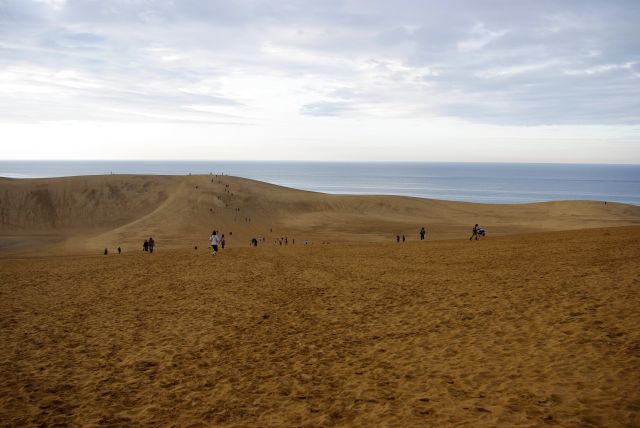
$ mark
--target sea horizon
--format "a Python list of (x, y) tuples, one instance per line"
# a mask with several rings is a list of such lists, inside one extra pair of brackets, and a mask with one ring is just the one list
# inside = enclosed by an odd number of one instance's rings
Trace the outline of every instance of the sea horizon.
[(0, 177), (19, 179), (64, 177), (117, 174), (160, 175), (220, 174), (233, 175), (298, 189), (333, 194), (373, 195), (394, 195), (458, 201), (505, 204), (571, 200), (589, 200), (619, 202), (640, 205), (640, 164), (552, 163), (498, 162), (419, 162), (397, 161), (315, 161), (233, 160), (195, 161), (173, 160), (164, 161), (112, 160), (12, 160), (0, 162)]

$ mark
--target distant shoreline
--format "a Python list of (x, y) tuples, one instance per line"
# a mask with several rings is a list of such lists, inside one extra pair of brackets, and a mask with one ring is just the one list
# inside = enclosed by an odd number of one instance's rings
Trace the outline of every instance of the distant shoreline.
[(181, 176), (219, 173), (252, 179), (292, 188), (329, 194), (374, 195), (392, 195), (456, 201), (496, 204), (516, 204), (568, 200), (590, 200), (627, 203), (640, 206), (640, 165), (604, 164), (565, 164), (402, 162), (236, 161), (0, 161), (0, 177), (19, 179), (88, 176), (117, 174)]

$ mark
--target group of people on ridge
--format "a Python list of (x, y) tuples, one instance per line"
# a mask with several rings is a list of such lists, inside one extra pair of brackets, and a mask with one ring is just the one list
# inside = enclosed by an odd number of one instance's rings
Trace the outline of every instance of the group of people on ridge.
[[(219, 249), (225, 249), (225, 234), (219, 235), (217, 230), (213, 230), (209, 240), (213, 251), (213, 255), (216, 255)], [(469, 240), (471, 240), (475, 237), (476, 241), (480, 235), (480, 237), (484, 237), (486, 234), (485, 229), (481, 228), (476, 223), (472, 230), (472, 234)], [(149, 236), (149, 239), (145, 239), (143, 246), (143, 251), (153, 253), (155, 242), (153, 238)], [(426, 229), (422, 227), (419, 232), (420, 240), (425, 240), (427, 232)], [(405, 235), (396, 235), (396, 242), (405, 242)], [(251, 241), (251, 246), (257, 246), (258, 240), (254, 238)], [(284, 242), (286, 246), (288, 239), (284, 238), (279, 240), (280, 246)], [(107, 249), (105, 249), (104, 255), (108, 254)], [(118, 248), (118, 253), (121, 253), (121, 248)]]

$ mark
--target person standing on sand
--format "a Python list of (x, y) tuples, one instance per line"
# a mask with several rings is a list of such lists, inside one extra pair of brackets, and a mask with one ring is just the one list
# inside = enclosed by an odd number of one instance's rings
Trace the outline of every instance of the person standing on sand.
[(152, 253), (153, 253), (154, 248), (155, 244), (155, 242), (152, 237), (150, 237), (148, 243), (149, 252)]
[(212, 234), (210, 238), (210, 242), (213, 250), (213, 255), (216, 255), (218, 250), (218, 239), (216, 230), (213, 230)]
[(143, 251), (147, 252), (149, 248), (149, 242), (145, 239), (145, 240), (143, 244)]
[(405, 236), (403, 233), (402, 238), (402, 242), (404, 243), (406, 239), (405, 240)]
[(475, 224), (475, 225), (472, 230), (472, 234), (469, 240), (472, 240), (475, 235), (475, 239), (478, 240), (478, 224)]
[(400, 241), (400, 235), (396, 235), (396, 240), (398, 244)]
[(420, 240), (424, 240), (426, 235), (426, 231), (424, 227), (422, 227), (419, 233), (420, 233)]
[(221, 249), (224, 250), (225, 246), (225, 235), (223, 234), (222, 233), (220, 242), (221, 246)]

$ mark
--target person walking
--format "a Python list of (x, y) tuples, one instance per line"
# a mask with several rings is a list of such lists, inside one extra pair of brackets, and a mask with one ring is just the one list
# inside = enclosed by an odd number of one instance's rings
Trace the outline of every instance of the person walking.
[(221, 249), (224, 250), (225, 246), (225, 235), (223, 234), (222, 233), (220, 241)]
[(478, 224), (475, 224), (475, 225), (472, 230), (472, 234), (469, 240), (472, 240), (475, 235), (475, 240), (478, 240)]
[(143, 251), (148, 252), (149, 244), (148, 240), (145, 239), (144, 243), (143, 244)]
[(155, 242), (152, 237), (150, 237), (148, 242), (149, 252), (152, 254), (155, 246)]
[(419, 233), (420, 235), (420, 240), (424, 240), (426, 235), (426, 231), (424, 227), (422, 227)]
[(215, 230), (213, 230), (212, 234), (210, 237), (210, 241), (213, 251), (213, 255), (216, 255), (218, 250), (218, 240), (217, 231)]

